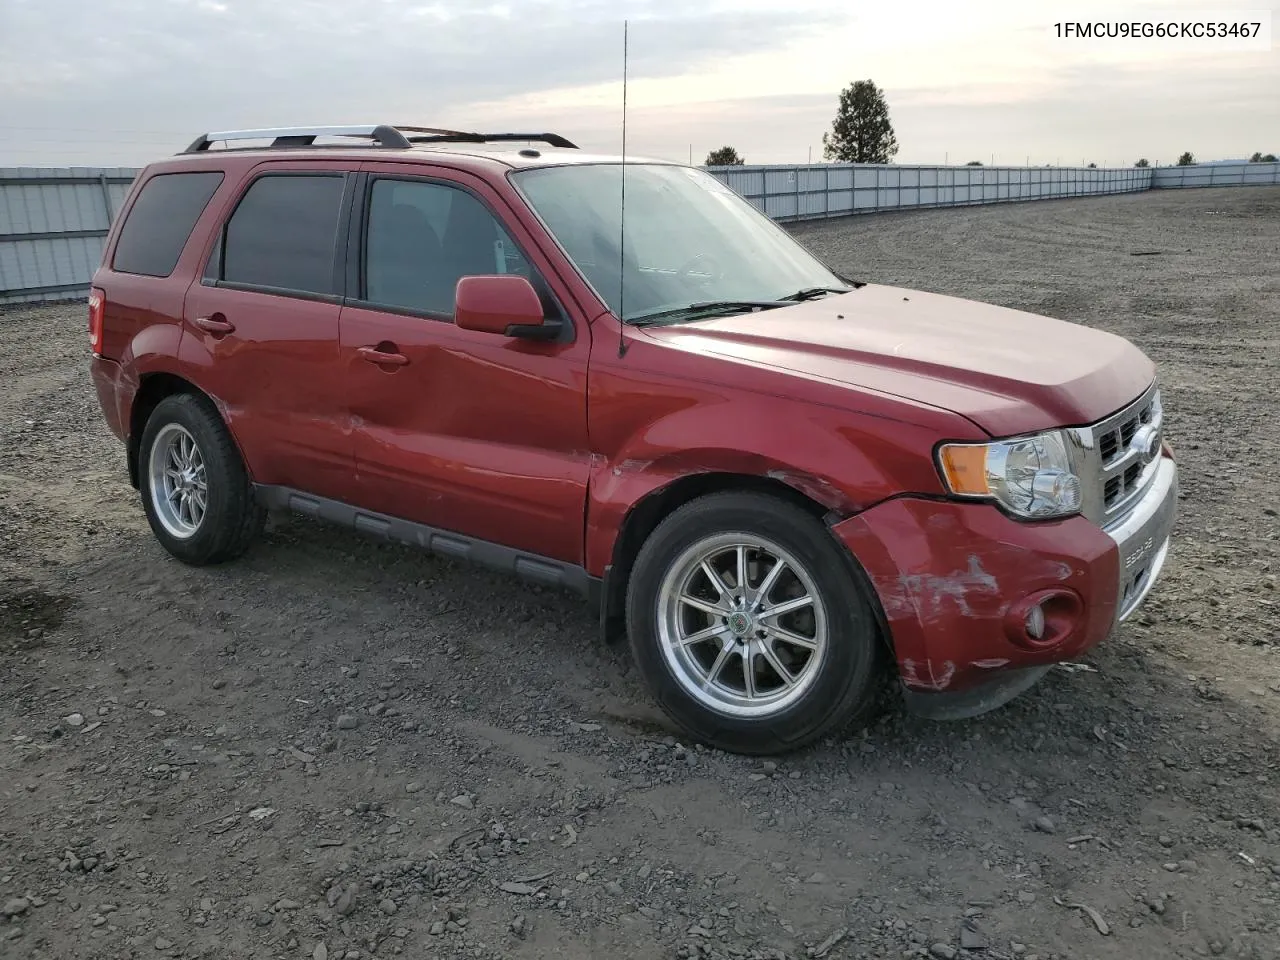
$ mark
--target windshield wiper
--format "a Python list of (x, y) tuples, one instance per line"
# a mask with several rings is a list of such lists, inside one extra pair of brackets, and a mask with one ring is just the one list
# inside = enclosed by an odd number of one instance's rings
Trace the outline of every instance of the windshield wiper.
[(782, 301), (791, 301), (800, 302), (815, 299), (830, 294), (838, 294), (850, 292), (848, 288), (816, 287), (804, 288), (790, 295), (780, 298)]
[(723, 313), (752, 311), (777, 308), (789, 305), (789, 300), (723, 300), (715, 301), (696, 302), (685, 306), (643, 315), (627, 320), (630, 325), (645, 326), (690, 321)]

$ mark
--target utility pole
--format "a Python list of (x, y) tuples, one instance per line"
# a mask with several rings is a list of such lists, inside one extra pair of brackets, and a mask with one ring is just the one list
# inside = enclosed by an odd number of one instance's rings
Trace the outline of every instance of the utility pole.
[(692, 149), (692, 143), (689, 146), (689, 166), (692, 166), (692, 156), (693, 158)]

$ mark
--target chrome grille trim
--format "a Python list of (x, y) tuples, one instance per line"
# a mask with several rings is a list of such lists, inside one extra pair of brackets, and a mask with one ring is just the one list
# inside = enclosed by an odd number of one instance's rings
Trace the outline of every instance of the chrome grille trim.
[[(1082, 515), (1105, 528), (1116, 523), (1149, 487), (1155, 476), (1159, 462), (1159, 448), (1163, 438), (1163, 412), (1158, 381), (1154, 380), (1140, 396), (1120, 410), (1086, 427), (1071, 428), (1065, 431), (1075, 472), (1082, 482)], [(1153, 445), (1158, 455), (1147, 459)]]

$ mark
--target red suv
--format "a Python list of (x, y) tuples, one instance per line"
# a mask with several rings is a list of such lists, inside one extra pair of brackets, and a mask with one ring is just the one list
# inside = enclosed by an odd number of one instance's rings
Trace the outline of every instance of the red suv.
[(1019, 695), (1051, 667), (1100, 643), (1148, 594), (1166, 558), (1177, 496), (1177, 468), (1161, 434), (1163, 409), (1152, 362), (1130, 342), (1105, 332), (996, 306), (851, 280), (820, 262), (780, 227), (706, 172), (679, 164), (588, 155), (554, 134), (484, 134), (382, 125), (211, 133), (140, 173), (110, 235), (88, 299), (93, 378), (106, 420), (126, 445), (128, 469), (156, 537), (180, 561), (206, 565), (239, 556), (262, 529), (265, 509), (284, 508), (580, 592), (597, 610), (606, 636), (624, 631), (654, 698), (691, 736), (733, 752), (789, 751), (864, 717), (886, 670), (896, 674), (909, 706), (936, 717), (973, 716)]

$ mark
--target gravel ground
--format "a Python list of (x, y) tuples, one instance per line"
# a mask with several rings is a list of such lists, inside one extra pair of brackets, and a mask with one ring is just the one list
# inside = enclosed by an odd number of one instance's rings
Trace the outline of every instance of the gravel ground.
[(858, 277), (980, 298), (1107, 328), (1133, 338), (1158, 361), (1185, 486), (1175, 554), (1144, 615), (1079, 663), (994, 715), (941, 725), (890, 711), (865, 733), (769, 764), (690, 747), (671, 734), (640, 688), (623, 648), (598, 645), (592, 613), (574, 599), (295, 519), (278, 519), (249, 557), (226, 568), (191, 570), (169, 559), (152, 539), (86, 375), (84, 308), (73, 305), (0, 313), (0, 957), (60, 958), (187, 957), (321, 958), (430, 957), (978, 958), (1280, 958), (1280, 592), (1280, 500), (1275, 463), (1280, 416), (1280, 188), (1227, 188), (869, 217), (794, 228), (804, 241)]

